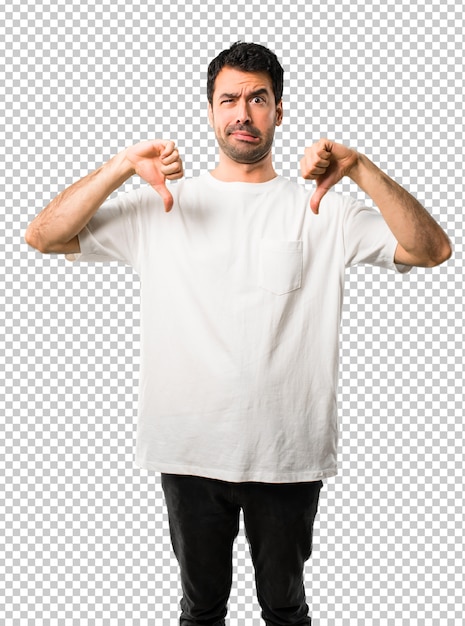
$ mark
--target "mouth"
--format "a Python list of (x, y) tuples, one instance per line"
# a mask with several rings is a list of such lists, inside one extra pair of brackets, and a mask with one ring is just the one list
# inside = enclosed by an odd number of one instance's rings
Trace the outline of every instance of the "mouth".
[(246, 142), (255, 143), (259, 141), (259, 137), (248, 132), (244, 131), (235, 131), (230, 134), (237, 140)]

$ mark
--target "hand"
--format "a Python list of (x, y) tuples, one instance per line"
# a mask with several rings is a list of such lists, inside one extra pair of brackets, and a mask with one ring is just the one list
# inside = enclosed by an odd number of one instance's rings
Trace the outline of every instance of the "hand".
[(136, 173), (154, 188), (154, 190), (162, 197), (166, 213), (171, 210), (173, 205), (173, 199), (172, 195), (166, 186), (166, 179), (173, 180), (182, 178), (183, 174), (183, 165), (177, 149), (173, 141), (154, 140), (152, 141), (144, 141), (126, 149), (125, 154), (127, 159)]
[(324, 195), (338, 182), (345, 176), (349, 174), (350, 170), (356, 165), (359, 156), (357, 152), (340, 144), (338, 144), (327, 139), (322, 139), (305, 150), (304, 156), (301, 160), (300, 165), (303, 178), (309, 180), (315, 180), (317, 187), (310, 200), (310, 207), (315, 214), (318, 214), (320, 202)]

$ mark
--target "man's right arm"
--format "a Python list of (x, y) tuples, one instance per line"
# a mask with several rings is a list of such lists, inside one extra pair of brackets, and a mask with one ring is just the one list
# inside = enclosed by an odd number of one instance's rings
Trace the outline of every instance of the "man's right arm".
[(173, 198), (165, 185), (165, 180), (181, 178), (183, 174), (182, 162), (173, 141), (147, 141), (128, 148), (115, 156), (95, 171), (86, 176), (63, 191), (31, 222), (25, 234), (25, 239), (28, 244), (43, 253), (54, 253), (71, 254), (80, 252), (78, 233), (80, 233), (110, 194), (123, 184), (126, 180), (136, 173), (149, 183), (162, 197), (167, 212), (172, 208)]

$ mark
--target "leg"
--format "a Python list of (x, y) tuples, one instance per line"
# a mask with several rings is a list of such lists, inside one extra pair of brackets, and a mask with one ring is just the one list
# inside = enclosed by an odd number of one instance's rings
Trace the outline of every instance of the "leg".
[(319, 481), (310, 483), (282, 484), (265, 484), (251, 483), (245, 489), (245, 494), (241, 503), (243, 508), (245, 527), (255, 569), (257, 596), (262, 609), (262, 616), (268, 626), (307, 626), (311, 624), (305, 597), (303, 574), (305, 561), (310, 558), (312, 547), (313, 524), (317, 510), (320, 490), (323, 483)]
[(232, 582), (232, 553), (233, 543), (238, 533), (240, 508), (226, 499), (229, 492), (227, 483), (198, 477), (163, 474), (161, 479), (168, 511), (172, 545), (180, 567), (183, 596), (181, 604), (180, 626), (223, 626)]

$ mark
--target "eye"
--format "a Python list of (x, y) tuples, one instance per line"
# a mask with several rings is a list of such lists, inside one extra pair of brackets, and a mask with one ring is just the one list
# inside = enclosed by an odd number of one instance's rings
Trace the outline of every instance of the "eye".
[(264, 98), (259, 96), (254, 96), (252, 100), (255, 104), (260, 104), (265, 102)]

